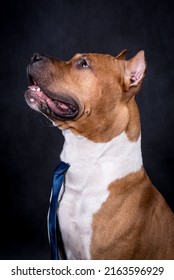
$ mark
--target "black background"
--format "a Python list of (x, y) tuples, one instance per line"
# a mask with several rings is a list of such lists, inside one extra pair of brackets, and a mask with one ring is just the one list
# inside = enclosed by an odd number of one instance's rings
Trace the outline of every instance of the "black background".
[(129, 50), (128, 59), (141, 49), (145, 50), (147, 65), (147, 72), (141, 92), (137, 95), (137, 101), (141, 112), (142, 130), (142, 147), (145, 167), (152, 181), (166, 199), (170, 206), (174, 210), (174, 134), (173, 130), (174, 120), (174, 94), (173, 89), (174, 77), (174, 57), (173, 53), (174, 39), (174, 7), (173, 0), (160, 1), (112, 0), (91, 1), (75, 0), (10, 1), (6, 0), (1, 5), (1, 22), (0, 45), (1, 50), (0, 81), (0, 123), (1, 132), (0, 151), (1, 173), (1, 209), (0, 230), (1, 234), (0, 259), (49, 259), (50, 255), (48, 243), (46, 221), (53, 170), (57, 164), (63, 141), (61, 133), (55, 128), (41, 115), (31, 110), (25, 102), (24, 95), (27, 84), (25, 70), (31, 56), (34, 52), (38, 51), (67, 60), (76, 52), (93, 52), (108, 53), (115, 55), (126, 48)]

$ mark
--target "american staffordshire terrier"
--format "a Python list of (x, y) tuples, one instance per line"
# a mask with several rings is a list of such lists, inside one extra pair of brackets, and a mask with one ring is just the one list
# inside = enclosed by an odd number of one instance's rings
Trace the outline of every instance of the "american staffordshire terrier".
[(174, 259), (174, 216), (162, 196), (152, 184), (143, 167), (141, 148), (141, 133), (139, 112), (135, 100), (135, 96), (140, 89), (145, 73), (146, 65), (143, 51), (138, 52), (134, 57), (128, 60), (125, 59), (126, 49), (114, 58), (112, 55), (91, 53), (77, 54), (68, 61), (59, 60), (49, 56), (38, 53), (34, 54), (27, 68), (30, 85), (25, 94), (26, 101), (32, 109), (40, 112), (50, 119), (63, 133), (65, 140), (60, 159), (71, 165), (66, 175), (64, 190), (60, 203), (58, 214), (60, 227), (66, 254), (68, 259)]

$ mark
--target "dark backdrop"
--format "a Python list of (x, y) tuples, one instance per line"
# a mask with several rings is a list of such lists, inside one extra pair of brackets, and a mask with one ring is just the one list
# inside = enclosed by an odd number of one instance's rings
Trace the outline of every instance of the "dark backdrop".
[(0, 83), (1, 136), (0, 147), (1, 177), (1, 218), (0, 259), (49, 259), (50, 255), (47, 237), (46, 221), (53, 170), (58, 162), (63, 140), (61, 133), (48, 122), (44, 117), (30, 109), (24, 101), (24, 92), (27, 86), (27, 82), (25, 72), (26, 66), (33, 52), (40, 51), (64, 59), (69, 59), (75, 52), (96, 52), (116, 54), (125, 48), (129, 49), (128, 59), (138, 51), (144, 48), (148, 67), (142, 90), (136, 97), (141, 111), (142, 129), (142, 145), (145, 167), (154, 184), (160, 191), (166, 199), (170, 206), (174, 209), (174, 133), (173, 129), (174, 121), (174, 98), (173, 85), (174, 81), (173, 74), (174, 57), (173, 53), (174, 37), (174, 4), (173, 0), (158, 1), (114, 0), (101, 1), (65, 0), (19, 1), (5, 1), (1, 5), (1, 22), (0, 45), (1, 50)]

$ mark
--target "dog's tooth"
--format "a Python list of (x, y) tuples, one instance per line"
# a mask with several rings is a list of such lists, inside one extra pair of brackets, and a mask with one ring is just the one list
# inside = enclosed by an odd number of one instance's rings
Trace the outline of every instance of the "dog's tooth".
[(30, 98), (30, 102), (33, 103), (35, 101), (34, 98)]
[(42, 90), (38, 87), (37, 90), (39, 92)]

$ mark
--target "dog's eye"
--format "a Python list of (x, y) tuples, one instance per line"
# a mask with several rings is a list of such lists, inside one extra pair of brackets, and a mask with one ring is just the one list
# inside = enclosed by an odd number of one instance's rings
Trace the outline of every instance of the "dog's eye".
[(89, 67), (88, 62), (84, 59), (80, 59), (77, 63), (78, 67), (83, 68), (88, 68)]

